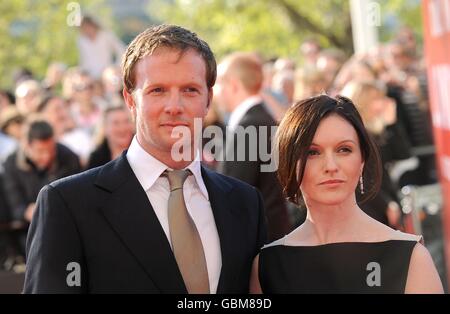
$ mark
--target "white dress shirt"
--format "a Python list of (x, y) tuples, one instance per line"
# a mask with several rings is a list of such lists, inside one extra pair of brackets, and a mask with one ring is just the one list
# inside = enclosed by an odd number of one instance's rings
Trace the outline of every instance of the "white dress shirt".
[(248, 111), (253, 107), (258, 104), (262, 103), (263, 101), (262, 97), (259, 95), (255, 95), (246, 99), (234, 109), (230, 116), (228, 123), (228, 130), (232, 132), (234, 131), (239, 124), (239, 123)]
[(108, 66), (113, 64), (113, 56), (115, 56), (117, 65), (119, 64), (125, 49), (124, 44), (112, 33), (102, 30), (100, 30), (97, 34), (94, 40), (92, 40), (84, 35), (80, 35), (78, 42), (79, 56), (80, 60), (79, 64), (81, 68), (89, 73), (93, 77), (96, 79), (100, 78), (104, 69)]
[[(200, 235), (204, 250), (207, 265), (210, 289), (210, 293), (216, 293), (222, 265), (220, 242), (207, 190), (201, 174), (201, 164), (197, 157), (189, 166), (185, 168), (190, 170), (193, 175), (188, 176), (184, 184), (183, 192), (186, 203), (186, 207), (194, 222)], [(170, 191), (168, 178), (160, 176), (165, 170), (170, 168), (145, 151), (138, 142), (135, 135), (127, 153), (127, 158), (130, 165), (140, 184), (146, 193), (156, 215), (171, 245), (168, 218), (168, 200)]]

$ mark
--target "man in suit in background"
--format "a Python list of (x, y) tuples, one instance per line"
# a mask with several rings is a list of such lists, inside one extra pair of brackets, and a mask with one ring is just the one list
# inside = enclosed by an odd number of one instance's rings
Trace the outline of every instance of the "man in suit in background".
[[(272, 162), (267, 162), (262, 154), (271, 154), (271, 138), (273, 127), (277, 125), (274, 119), (268, 112), (260, 95), (263, 79), (262, 65), (256, 54), (237, 52), (225, 57), (218, 68), (218, 92), (214, 97), (230, 114), (227, 126), (227, 137), (224, 160), (219, 164), (218, 169), (222, 174), (239, 179), (259, 189), (262, 193), (266, 209), (267, 226), (268, 230), (268, 240), (273, 241), (284, 236), (291, 231), (291, 225), (285, 199), (274, 168), (270, 171), (265, 171), (262, 165)], [(264, 133), (260, 133), (263, 128), (268, 131)], [(241, 159), (239, 155), (246, 157)], [(252, 154), (257, 157), (252, 158)]]
[(215, 173), (201, 166), (196, 148), (192, 149), (188, 159), (175, 157), (172, 149), (179, 140), (174, 134), (178, 127), (191, 132), (188, 140), (190, 147), (194, 146), (194, 120), (205, 116), (209, 106), (216, 77), (216, 63), (209, 46), (195, 34), (178, 26), (162, 25), (147, 29), (136, 37), (128, 47), (123, 59), (124, 98), (135, 120), (137, 133), (128, 151), (120, 157), (101, 167), (49, 184), (40, 192), (27, 243), (27, 266), (24, 290), (25, 293), (215, 293), (247, 293), (252, 260), (265, 242), (264, 212), (262, 198), (256, 189), (237, 180)]

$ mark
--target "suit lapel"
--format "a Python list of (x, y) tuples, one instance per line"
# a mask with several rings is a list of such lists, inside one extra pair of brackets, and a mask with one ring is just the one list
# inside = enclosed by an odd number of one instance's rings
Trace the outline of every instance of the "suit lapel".
[(151, 205), (145, 192), (133, 172), (126, 158), (125, 151), (120, 158), (104, 166), (97, 179), (96, 185), (109, 192), (110, 196), (106, 198), (101, 210), (106, 219), (122, 241), (143, 268), (155, 285), (163, 293), (188, 293), (178, 268), (168, 240)]
[(222, 265), (220, 277), (217, 290), (217, 293), (225, 293), (230, 290), (237, 274), (237, 273), (233, 268), (236, 258), (235, 249), (239, 242), (239, 238), (233, 227), (235, 224), (237, 218), (231, 209), (235, 206), (231, 202), (229, 195), (232, 189), (232, 187), (227, 181), (223, 180), (220, 176), (204, 167), (202, 167), (202, 174), (208, 193), (220, 241), (222, 260)]

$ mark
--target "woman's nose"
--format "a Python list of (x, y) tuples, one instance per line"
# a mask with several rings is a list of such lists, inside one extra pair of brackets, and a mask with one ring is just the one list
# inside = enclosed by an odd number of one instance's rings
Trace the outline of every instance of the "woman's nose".
[(335, 156), (332, 154), (327, 154), (325, 157), (325, 171), (328, 172), (336, 172), (338, 169), (338, 165), (336, 161)]

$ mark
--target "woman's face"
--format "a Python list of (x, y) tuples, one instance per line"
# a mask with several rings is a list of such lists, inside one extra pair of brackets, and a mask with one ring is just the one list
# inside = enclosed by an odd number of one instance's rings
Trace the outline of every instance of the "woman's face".
[(344, 119), (337, 115), (330, 115), (321, 121), (315, 134), (309, 150), (303, 178), (300, 187), (303, 196), (306, 204), (338, 205), (355, 199), (355, 190), (364, 166), (360, 148), (359, 141), (356, 131), (352, 125)]
[(126, 148), (130, 145), (134, 132), (134, 126), (129, 112), (125, 110), (114, 110), (107, 115), (105, 123), (105, 135), (107, 139), (112, 145)]
[(396, 119), (396, 114), (395, 102), (393, 105), (391, 99), (385, 96), (385, 95), (381, 90), (372, 89), (367, 91), (365, 97), (368, 101), (364, 108), (362, 108), (361, 113), (362, 116), (367, 129), (374, 134), (380, 134), (385, 128), (385, 126), (394, 123)]
[(387, 98), (381, 91), (372, 89), (374, 90), (372, 90), (368, 91), (368, 95), (369, 94), (367, 98), (370, 99), (370, 100), (366, 109), (367, 117), (367, 118), (372, 119), (380, 117), (383, 113), (387, 99)]

